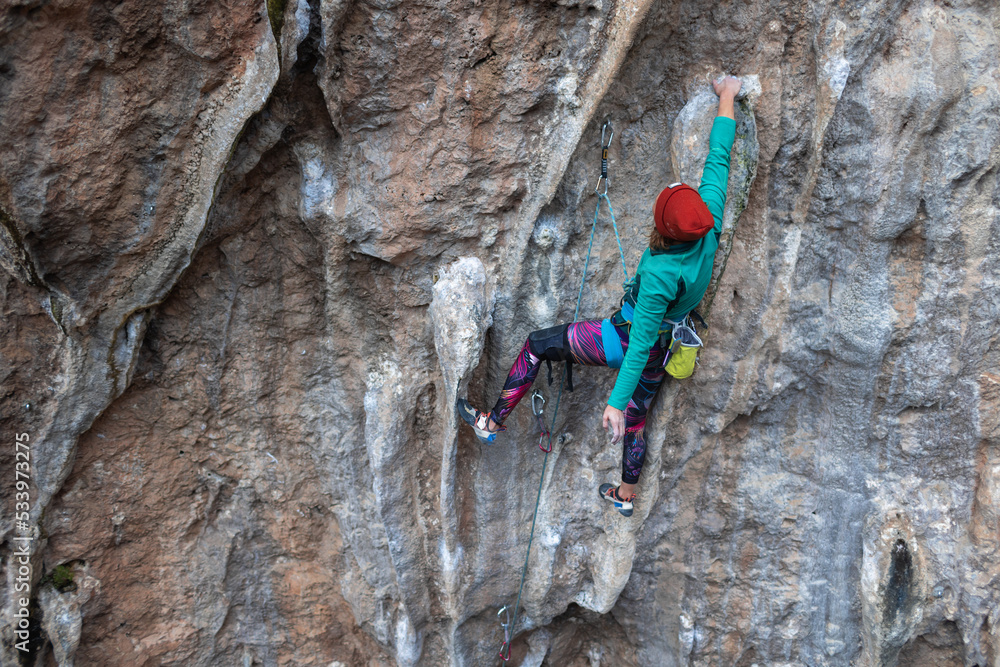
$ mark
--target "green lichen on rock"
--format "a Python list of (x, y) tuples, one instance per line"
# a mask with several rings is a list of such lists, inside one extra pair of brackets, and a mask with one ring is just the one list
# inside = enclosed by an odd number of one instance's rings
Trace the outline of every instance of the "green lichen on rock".
[(744, 177), (742, 182), (737, 185), (734, 194), (734, 218), (738, 218), (746, 207), (748, 202), (750, 190), (755, 179), (759, 155), (759, 149), (753, 108), (747, 99), (737, 100), (737, 111), (740, 123), (737, 129), (737, 136), (743, 139), (741, 149), (736, 152), (735, 157), (739, 171)]
[(285, 0), (268, 0), (266, 2), (269, 21), (277, 46), (279, 63), (281, 59), (281, 34), (284, 18)]
[(48, 580), (57, 591), (64, 592), (71, 589), (74, 585), (74, 574), (73, 570), (69, 565), (63, 564), (55, 567), (48, 575)]

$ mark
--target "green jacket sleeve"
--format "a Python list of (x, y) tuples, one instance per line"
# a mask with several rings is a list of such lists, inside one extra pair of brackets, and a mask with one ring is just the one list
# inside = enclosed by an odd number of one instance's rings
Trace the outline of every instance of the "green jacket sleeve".
[(735, 138), (735, 120), (719, 115), (714, 121), (709, 140), (709, 150), (704, 167), (699, 190), (699, 194), (708, 207), (715, 221), (714, 231), (720, 233), (727, 192), (730, 161), (730, 154)]
[(608, 404), (620, 410), (624, 411), (635, 390), (648, 359), (650, 350), (658, 338), (658, 332), (669, 303), (675, 296), (677, 288), (677, 280), (665, 280), (653, 270), (644, 273), (629, 334), (629, 341), (626, 353)]

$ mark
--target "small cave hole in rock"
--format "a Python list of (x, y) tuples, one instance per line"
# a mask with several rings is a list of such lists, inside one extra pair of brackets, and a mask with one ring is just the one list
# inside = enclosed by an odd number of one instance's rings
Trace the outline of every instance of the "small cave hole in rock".
[(960, 631), (956, 623), (952, 621), (945, 621), (923, 634), (915, 637), (905, 644), (900, 652), (897, 664), (901, 667), (961, 667), (964, 663), (964, 645)]

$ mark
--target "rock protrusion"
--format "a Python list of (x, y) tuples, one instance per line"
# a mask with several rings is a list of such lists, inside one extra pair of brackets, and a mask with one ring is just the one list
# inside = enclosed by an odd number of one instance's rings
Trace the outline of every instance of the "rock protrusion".
[(72, 568), (63, 564), (69, 574), (63, 576), (67, 581), (64, 585), (49, 583), (41, 586), (38, 595), (38, 604), (42, 614), (41, 624), (51, 645), (56, 662), (59, 667), (72, 667), (75, 663), (75, 656), (81, 637), (84, 606), (100, 588), (100, 582), (91, 575), (86, 565)]
[[(432, 289), (433, 297), (430, 307), (430, 316), (434, 326), (434, 343), (446, 387), (449, 392), (460, 392), (472, 371), (478, 365), (483, 349), (486, 331), (492, 324), (493, 296), (488, 292), (485, 268), (481, 261), (474, 257), (463, 257), (449, 266), (441, 268)], [(449, 394), (447, 399), (453, 403), (458, 394)]]

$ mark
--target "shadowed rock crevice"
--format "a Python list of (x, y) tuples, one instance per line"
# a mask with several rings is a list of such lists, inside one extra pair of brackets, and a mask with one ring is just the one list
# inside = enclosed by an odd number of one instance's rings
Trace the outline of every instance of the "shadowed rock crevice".
[(883, 635), (880, 664), (885, 665), (893, 665), (901, 647), (911, 633), (910, 622), (916, 602), (914, 598), (916, 593), (916, 573), (912, 555), (906, 541), (900, 537), (892, 546), (882, 603), (882, 626), (881, 631)]
[(891, 628), (897, 616), (904, 616), (913, 606), (912, 591), (914, 575), (913, 568), (913, 560), (905, 540), (899, 538), (893, 546), (883, 604), (883, 624), (886, 629)]

